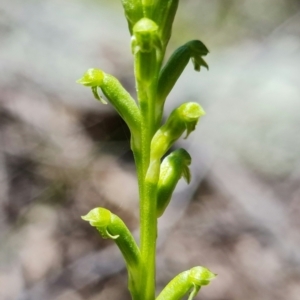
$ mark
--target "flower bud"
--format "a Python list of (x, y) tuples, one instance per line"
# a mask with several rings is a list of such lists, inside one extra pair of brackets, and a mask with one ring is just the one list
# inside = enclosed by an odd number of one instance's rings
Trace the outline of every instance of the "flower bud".
[(91, 226), (95, 227), (99, 232), (103, 238), (110, 238), (114, 240), (122, 253), (125, 260), (130, 269), (136, 269), (140, 260), (140, 252), (138, 247), (134, 239), (126, 225), (124, 223), (117, 215), (113, 214), (107, 209), (98, 207), (93, 209), (86, 215), (81, 217), (82, 219), (89, 222)]
[(195, 284), (196, 285), (200, 286), (204, 285), (208, 285), (212, 279), (213, 279), (218, 275), (211, 272), (211, 271), (206, 268), (201, 266), (196, 266), (198, 267), (193, 267), (193, 268), (189, 270), (189, 280)]
[(84, 220), (89, 222), (91, 226), (96, 227), (104, 227), (106, 228), (111, 222), (111, 213), (109, 210), (102, 208), (94, 208), (96, 209), (92, 209), (87, 215), (80, 217)]
[(151, 142), (151, 151), (150, 158), (156, 159), (160, 159), (179, 137), (186, 131), (186, 138), (195, 128), (198, 121), (201, 116), (206, 115), (203, 109), (198, 103), (192, 102), (187, 102), (175, 109), (173, 111), (169, 117), (166, 122), (155, 134)]
[(103, 101), (105, 101), (98, 95), (97, 88), (101, 88), (102, 92), (114, 107), (127, 124), (131, 131), (138, 134), (140, 129), (140, 111), (135, 102), (130, 95), (116, 78), (111, 75), (105, 73), (101, 70), (97, 69), (89, 69), (83, 76), (83, 77), (76, 82), (92, 88), (92, 91), (96, 99)]
[(103, 82), (104, 74), (104, 72), (103, 71), (98, 69), (91, 68), (87, 70), (82, 77), (78, 80), (76, 82), (85, 86), (90, 87), (101, 86)]
[(188, 299), (190, 300), (194, 299), (202, 286), (209, 284), (211, 280), (215, 278), (217, 275), (213, 273), (209, 270), (201, 266), (197, 266), (187, 271), (185, 271), (179, 274), (173, 279), (172, 279), (158, 296), (155, 300), (180, 300), (191, 290), (190, 295)]
[(164, 212), (168, 205), (170, 201), (175, 188), (177, 184), (182, 176), (189, 184), (191, 177), (189, 167), (188, 167), (191, 163), (191, 158), (189, 154), (186, 150), (182, 149), (178, 149), (173, 152), (164, 158), (163, 162), (161, 163), (159, 179), (157, 187), (157, 217), (160, 217)]
[(133, 53), (135, 57), (135, 74), (138, 82), (140, 82), (144, 85), (148, 84), (152, 82), (157, 72), (156, 68), (157, 62), (161, 57), (161, 50), (162, 48), (160, 39), (158, 33), (158, 27), (156, 23), (151, 20), (147, 18), (143, 18), (136, 23), (133, 29), (132, 43), (131, 45)]
[(89, 222), (91, 226), (96, 227), (96, 228), (103, 238), (110, 238), (114, 240), (122, 254), (124, 259), (127, 267), (129, 278), (128, 286), (132, 294), (137, 294), (138, 284), (140, 281), (139, 272), (141, 260), (140, 251), (132, 235), (127, 227), (121, 219), (117, 215), (113, 214), (107, 209), (98, 207), (91, 210), (86, 216), (82, 216), (82, 219)]
[(170, 148), (179, 137), (186, 131), (185, 139), (194, 130), (198, 121), (201, 116), (205, 115), (205, 113), (201, 106), (197, 103), (193, 102), (189, 102), (183, 104), (177, 108), (173, 110), (171, 114), (164, 125), (156, 132), (151, 142), (150, 158), (150, 162), (149, 167), (146, 174), (146, 180), (153, 183), (157, 182), (160, 168), (160, 160), (163, 156)]
[(134, 35), (133, 52), (139, 51), (144, 52), (149, 52), (151, 51), (159, 45), (158, 26), (155, 22), (147, 18), (143, 18), (137, 22), (134, 27), (133, 30)]

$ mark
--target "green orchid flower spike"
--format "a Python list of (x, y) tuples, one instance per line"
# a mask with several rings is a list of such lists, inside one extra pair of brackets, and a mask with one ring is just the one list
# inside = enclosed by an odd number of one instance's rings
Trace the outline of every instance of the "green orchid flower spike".
[[(199, 119), (205, 115), (203, 108), (196, 102), (186, 102), (175, 108), (162, 125), (162, 120), (165, 101), (190, 60), (193, 64), (196, 71), (200, 71), (201, 67), (209, 68), (203, 57), (209, 53), (207, 47), (199, 40), (193, 40), (179, 47), (163, 65), (167, 45), (172, 33), (172, 26), (178, 6), (180, 0), (121, 0), (131, 37), (131, 50), (134, 61), (135, 84), (137, 93), (136, 101), (115, 77), (95, 68), (87, 70), (77, 82), (91, 89), (95, 98), (104, 104), (110, 103), (124, 120), (131, 131), (131, 148), (134, 156), (137, 172), (139, 191), (140, 221), (140, 244), (138, 245), (129, 230), (120, 218), (105, 208), (94, 208), (82, 219), (89, 222), (91, 226), (95, 227), (103, 238), (111, 239), (115, 242), (124, 258), (128, 272), (128, 287), (133, 300), (154, 300), (156, 291), (156, 255), (157, 219), (162, 216), (171, 200), (174, 191), (179, 180), (183, 178), (189, 183), (191, 179), (190, 169), (191, 157), (187, 151), (183, 149), (174, 150), (168, 156), (164, 157), (177, 140), (181, 137), (187, 138), (195, 129)], [(216, 275), (204, 267), (198, 266), (177, 275), (161, 292), (156, 299), (161, 300), (179, 300), (190, 292), (189, 300), (193, 299), (197, 294), (202, 286), (209, 284)]]

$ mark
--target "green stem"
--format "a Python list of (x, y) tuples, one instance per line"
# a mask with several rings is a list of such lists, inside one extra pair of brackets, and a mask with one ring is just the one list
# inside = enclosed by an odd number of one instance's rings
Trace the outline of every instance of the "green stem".
[(134, 56), (136, 86), (141, 118), (140, 135), (140, 146), (138, 151), (133, 149), (137, 167), (139, 185), (140, 201), (140, 247), (141, 255), (140, 278), (141, 282), (140, 289), (140, 300), (154, 300), (155, 296), (155, 279), (157, 224), (157, 207), (156, 203), (157, 193), (157, 185), (159, 177), (159, 167), (155, 169), (154, 175), (149, 181), (146, 176), (149, 167), (150, 161), (151, 141), (158, 127), (157, 122), (157, 118), (155, 110), (156, 106), (157, 90), (158, 79), (163, 57), (162, 55), (165, 51), (159, 41), (158, 30), (157, 24), (150, 19), (153, 6), (153, 0), (142, 0), (144, 11), (144, 18), (137, 22), (133, 28), (132, 49)]
[(157, 227), (156, 200), (157, 183), (159, 175), (159, 171), (158, 169), (156, 182), (146, 182), (146, 174), (149, 166), (150, 158), (150, 148), (152, 138), (156, 130), (155, 121), (155, 103), (158, 72), (161, 62), (156, 60), (155, 73), (150, 83), (142, 80), (137, 80), (136, 84), (138, 97), (141, 113), (141, 137), (140, 152), (135, 154), (139, 184), (140, 200), (140, 237), (140, 244), (142, 265), (140, 271), (141, 282), (140, 297), (141, 300), (155, 300), (155, 279), (156, 249)]
[(155, 296), (154, 294), (155, 288), (155, 262), (156, 240), (157, 232), (156, 205), (155, 198), (151, 197), (156, 192), (146, 183), (145, 178), (149, 164), (150, 156), (150, 145), (152, 137), (153, 119), (151, 111), (151, 99), (149, 99), (150, 92), (149, 86), (145, 87), (141, 82), (138, 82), (138, 97), (142, 116), (141, 141), (141, 160), (142, 166), (140, 171), (141, 173), (139, 185), (140, 189), (140, 216), (141, 240), (140, 245), (141, 251), (142, 267), (140, 276), (143, 282), (141, 285), (141, 299), (148, 300), (153, 300)]

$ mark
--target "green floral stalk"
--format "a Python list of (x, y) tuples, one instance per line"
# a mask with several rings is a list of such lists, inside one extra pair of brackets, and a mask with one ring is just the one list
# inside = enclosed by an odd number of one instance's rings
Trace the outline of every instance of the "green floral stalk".
[[(207, 63), (201, 58), (209, 53), (206, 47), (200, 40), (190, 41), (178, 48), (163, 67), (163, 62), (167, 45), (171, 35), (172, 25), (178, 6), (179, 0), (122, 0), (131, 38), (131, 48), (134, 59), (134, 66), (137, 95), (137, 103), (116, 78), (98, 69), (89, 69), (77, 82), (85, 86), (90, 87), (95, 98), (105, 104), (110, 103), (125, 121), (131, 131), (131, 148), (134, 155), (138, 178), (140, 202), (140, 246), (137, 245), (129, 230), (120, 218), (104, 208), (95, 208), (82, 218), (95, 227), (103, 238), (109, 238), (114, 240), (122, 253), (127, 267), (129, 279), (129, 290), (133, 300), (155, 300), (155, 276), (157, 225), (157, 218), (162, 216), (170, 201), (174, 190), (181, 176), (189, 183), (191, 178), (189, 167), (191, 160), (189, 153), (183, 149), (175, 150), (163, 159), (167, 152), (186, 131), (186, 138), (194, 131), (198, 121), (205, 113), (201, 106), (194, 102), (188, 102), (181, 105), (172, 112), (165, 123), (161, 125), (165, 100), (191, 59), (196, 71), (200, 71), (201, 66), (208, 68)], [(176, 276), (163, 290), (156, 299), (161, 300), (180, 300), (190, 291), (189, 300), (193, 299), (203, 285), (207, 285), (216, 275), (205, 268), (198, 266)], [(99, 93), (100, 89), (106, 100)]]

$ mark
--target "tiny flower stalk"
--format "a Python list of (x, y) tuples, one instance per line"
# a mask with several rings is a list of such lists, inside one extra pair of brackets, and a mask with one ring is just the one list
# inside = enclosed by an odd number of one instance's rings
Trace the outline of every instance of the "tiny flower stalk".
[[(162, 216), (171, 200), (172, 195), (179, 180), (183, 177), (189, 184), (191, 176), (189, 168), (191, 161), (189, 153), (183, 149), (177, 149), (162, 159), (179, 138), (185, 133), (185, 139), (194, 130), (200, 118), (206, 114), (203, 109), (197, 102), (187, 102), (174, 109), (164, 124), (161, 124), (164, 106), (167, 97), (190, 60), (194, 63), (194, 70), (199, 71), (201, 67), (209, 68), (203, 58), (208, 52), (206, 46), (199, 40), (190, 41), (177, 49), (163, 66), (163, 61), (171, 34), (173, 21), (178, 7), (179, 0), (121, 0), (131, 36), (131, 48), (134, 59), (134, 68), (137, 97), (136, 102), (116, 78), (99, 69), (89, 69), (77, 82), (90, 88), (95, 98), (105, 104), (109, 102), (124, 120), (131, 131), (131, 148), (135, 159), (139, 188), (140, 220), (140, 245), (138, 246), (127, 227), (120, 218), (104, 208), (95, 208), (82, 218), (87, 221), (98, 230), (102, 237), (113, 239), (121, 251), (127, 266), (129, 278), (129, 289), (133, 300), (155, 300), (157, 218)], [(179, 300), (191, 291), (189, 300), (193, 299), (203, 285), (206, 285), (216, 276), (206, 268), (197, 266), (176, 276), (158, 296), (156, 300)]]

